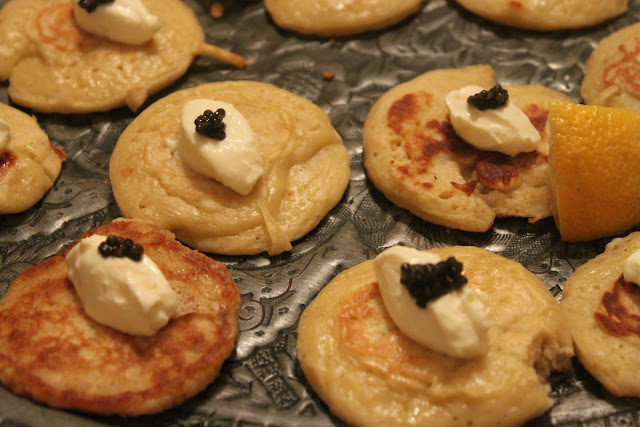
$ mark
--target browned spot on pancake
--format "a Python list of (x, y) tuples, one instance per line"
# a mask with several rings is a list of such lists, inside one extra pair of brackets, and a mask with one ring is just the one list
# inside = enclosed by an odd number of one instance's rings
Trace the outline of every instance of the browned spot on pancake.
[(0, 178), (6, 175), (16, 162), (18, 157), (12, 152), (7, 150), (0, 154)]
[(518, 9), (522, 9), (523, 7), (523, 6), (522, 2), (514, 0), (511, 0), (509, 3), (509, 7), (511, 8)]
[(615, 84), (624, 85), (630, 88), (636, 93), (640, 91), (640, 61), (638, 57), (640, 54), (640, 44), (636, 44), (632, 50), (628, 50), (624, 45), (620, 45), (618, 49), (622, 54), (620, 59), (608, 65), (604, 70), (603, 75), (603, 79), (606, 85), (610, 86)]
[(41, 10), (36, 17), (35, 24), (40, 40), (62, 52), (76, 52), (80, 50), (85, 37), (79, 28), (75, 25), (74, 20), (72, 7), (72, 2), (62, 2)]
[(389, 375), (397, 374), (404, 375), (428, 384), (434, 379), (429, 366), (437, 364), (441, 367), (449, 365), (454, 370), (457, 362), (452, 358), (448, 358), (428, 350), (407, 337), (398, 329), (389, 316), (384, 307), (377, 283), (371, 283), (354, 292), (340, 311), (338, 317), (341, 341), (351, 356), (357, 359), (359, 363), (369, 369)]
[(135, 168), (129, 167), (125, 167), (120, 170), (121, 175), (125, 177), (131, 176)]
[(402, 130), (403, 124), (414, 118), (418, 110), (416, 95), (410, 93), (393, 103), (388, 112), (387, 117), (388, 126), (397, 134), (400, 135)]
[(451, 185), (455, 188), (462, 191), (468, 196), (469, 196), (474, 192), (477, 185), (477, 181), (475, 180), (471, 180), (463, 184), (458, 183), (454, 182), (451, 182)]
[(63, 148), (59, 146), (51, 146), (51, 147), (54, 152), (58, 157), (61, 161), (65, 161), (67, 157), (67, 156)]
[(640, 316), (631, 312), (628, 305), (633, 305), (637, 307), (640, 305), (640, 288), (637, 284), (625, 281), (622, 274), (616, 281), (612, 290), (604, 293), (602, 299), (602, 303), (608, 314), (597, 312), (593, 315), (609, 333), (616, 336), (625, 336), (633, 334), (640, 337)]
[(478, 180), (487, 187), (492, 188), (503, 188), (507, 189), (518, 178), (519, 174), (518, 168), (514, 162), (514, 158), (505, 154), (494, 152), (480, 152), (476, 165), (476, 169)]
[(529, 104), (522, 109), (538, 132), (543, 140), (546, 136), (546, 125), (548, 117), (548, 110), (543, 108), (536, 104)]

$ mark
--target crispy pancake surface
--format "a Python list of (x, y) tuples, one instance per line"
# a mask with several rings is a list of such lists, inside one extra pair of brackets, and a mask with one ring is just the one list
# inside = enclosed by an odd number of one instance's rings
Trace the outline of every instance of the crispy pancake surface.
[(0, 11), (0, 80), (10, 79), (9, 94), (14, 102), (40, 112), (83, 113), (108, 110), (125, 105), (134, 110), (138, 109), (149, 95), (172, 83), (184, 73), (191, 63), (198, 48), (204, 39), (203, 32), (192, 10), (179, 0), (143, 1), (149, 12), (161, 20), (162, 26), (147, 44), (140, 46), (122, 44), (84, 32), (74, 22), (71, 0), (10, 0)]
[(640, 23), (636, 23), (615, 32), (600, 41), (592, 53), (586, 65), (584, 78), (581, 87), (581, 94), (585, 103), (625, 109), (640, 112), (640, 85), (637, 78), (638, 62), (638, 55), (640, 51)]
[(0, 104), (0, 118), (11, 127), (11, 139), (5, 151), (0, 154), (0, 214), (8, 214), (21, 212), (35, 205), (53, 185), (60, 172), (62, 163), (67, 158), (61, 147), (51, 145), (48, 137), (39, 126), (35, 118), (4, 104)]
[(498, 23), (520, 28), (545, 31), (580, 28), (595, 25), (626, 12), (628, 8), (628, 0), (587, 1), (581, 0), (456, 0), (461, 6), (482, 17)]
[(524, 111), (540, 134), (542, 141), (537, 151), (519, 154), (514, 157), (495, 152), (479, 150), (457, 136), (451, 125), (444, 97), (451, 91), (470, 85), (477, 85), (488, 89), (495, 84), (494, 73), (490, 66), (479, 65), (456, 69), (446, 69), (431, 71), (393, 88), (382, 96), (372, 107), (363, 129), (364, 162), (369, 178), (391, 201), (430, 222), (468, 231), (487, 231), (496, 217), (518, 216), (535, 221), (552, 215), (552, 199), (548, 161), (548, 140), (545, 129), (549, 101), (572, 102), (570, 98), (558, 92), (538, 85), (522, 86), (504, 86), (509, 92), (509, 99)]
[(613, 239), (606, 247), (605, 251), (575, 270), (565, 283), (561, 305), (570, 326), (577, 356), (584, 367), (610, 392), (615, 395), (640, 397), (640, 374), (637, 367), (640, 362), (640, 328), (638, 324), (640, 313), (640, 287), (634, 283), (626, 282), (622, 275), (622, 263), (627, 257), (640, 248), (640, 232), (634, 232), (625, 237)]
[[(291, 242), (310, 232), (340, 200), (348, 184), (350, 172), (348, 152), (325, 112), (302, 97), (268, 84), (244, 81), (205, 84), (176, 92), (154, 103), (136, 118), (120, 136), (110, 161), (110, 176), (116, 201), (123, 216), (148, 220), (175, 233), (178, 239), (199, 250), (232, 255), (247, 255), (267, 251), (273, 255), (291, 249)], [(264, 160), (264, 173), (247, 196), (240, 195), (214, 179), (195, 172), (173, 154), (169, 146), (178, 141), (182, 108), (187, 101), (203, 98), (231, 103), (246, 118), (256, 137)]]
[(463, 273), (487, 309), (489, 325), (489, 349), (486, 355), (466, 360), (453, 358), (427, 349), (411, 340), (399, 331), (385, 310), (376, 280), (372, 261), (367, 261), (340, 274), (327, 285), (303, 312), (298, 329), (297, 355), (307, 380), (335, 414), (352, 425), (506, 426), (520, 424), (546, 411), (553, 403), (546, 379), (550, 370), (569, 369), (572, 352), (571, 338), (558, 303), (540, 281), (520, 264), (476, 247), (452, 247), (430, 250), (445, 259), (451, 255), (463, 263)]
[(232, 352), (237, 334), (237, 312), (240, 300), (239, 294), (224, 265), (181, 245), (169, 233), (160, 231), (142, 221), (117, 220), (84, 234), (117, 235), (132, 239), (143, 246), (146, 254), (153, 259), (179, 296), (179, 317), (172, 318), (168, 324), (151, 337), (136, 337), (99, 324), (86, 316), (67, 274), (65, 259), (67, 251), (29, 269), (17, 277), (0, 303), (0, 381), (17, 394), (24, 394), (54, 407), (128, 416), (152, 413), (170, 408), (199, 392), (216, 377), (223, 362)]
[(312, 34), (327, 37), (355, 34), (384, 28), (392, 25), (417, 12), (425, 0), (310, 0), (302, 1), (280, 0), (264, 0), (265, 7), (277, 25), (283, 28), (305, 34)]

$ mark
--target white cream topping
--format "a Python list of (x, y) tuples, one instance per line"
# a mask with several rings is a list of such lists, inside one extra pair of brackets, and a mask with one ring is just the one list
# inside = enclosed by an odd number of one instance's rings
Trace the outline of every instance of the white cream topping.
[(401, 281), (401, 267), (403, 263), (416, 264), (434, 264), (442, 260), (435, 254), (401, 246), (395, 246), (379, 254), (374, 261), (374, 268), (385, 308), (394, 322), (403, 333), (416, 342), (435, 351), (459, 358), (471, 358), (486, 353), (488, 346), (487, 339), (488, 323), (486, 309), (474, 291), (466, 285), (460, 289), (449, 293), (428, 303), (425, 308), (420, 308)]
[[(257, 140), (246, 118), (231, 104), (224, 102), (207, 99), (195, 99), (185, 104), (182, 111), (182, 130), (178, 143), (176, 152), (181, 160), (194, 170), (202, 174), (215, 179), (235, 191), (246, 196), (252, 189), (257, 181), (262, 175), (264, 170), (262, 154)], [(220, 108), (226, 110), (224, 118), (226, 137), (221, 140), (211, 138), (196, 132), (194, 122), (206, 109), (214, 112)]]
[(2, 154), (6, 149), (11, 139), (11, 131), (10, 127), (6, 122), (1, 119), (0, 120), (0, 154)]
[(629, 256), (623, 261), (623, 276), (625, 281), (635, 283), (640, 285), (640, 250), (637, 250)]
[(145, 254), (139, 262), (126, 258), (110, 257), (104, 258), (98, 251), (99, 245), (106, 240), (105, 236), (93, 235), (80, 241), (66, 256), (66, 262), (69, 269), (68, 276), (72, 282), (86, 314), (95, 321), (129, 334), (150, 336), (166, 325), (176, 311), (178, 302), (177, 296), (156, 264)]
[(161, 26), (159, 18), (149, 13), (141, 0), (115, 0), (114, 2), (100, 5), (94, 11), (90, 13), (78, 5), (78, 0), (71, 0), (73, 4), (73, 13), (78, 26), (89, 33), (110, 39), (114, 41), (127, 44), (138, 45), (147, 43)]
[(448, 93), (445, 98), (445, 102), (449, 110), (451, 123), (456, 133), (466, 141), (478, 149), (490, 151), (497, 151), (512, 156), (525, 152), (530, 152), (537, 149), (541, 140), (540, 134), (523, 111), (510, 101), (500, 108), (494, 109), (489, 109), (482, 111), (468, 104), (467, 100), (469, 96), (479, 93), (483, 88), (475, 85), (471, 85)]

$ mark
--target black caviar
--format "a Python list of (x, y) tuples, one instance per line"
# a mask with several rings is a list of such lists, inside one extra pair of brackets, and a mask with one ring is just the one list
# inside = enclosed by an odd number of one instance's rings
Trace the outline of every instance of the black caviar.
[(99, 245), (98, 250), (101, 255), (105, 258), (112, 256), (113, 257), (127, 257), (134, 261), (140, 261), (142, 257), (144, 249), (141, 245), (137, 244), (131, 239), (113, 235), (109, 235), (106, 240)]
[(97, 9), (97, 7), (103, 4), (113, 3), (116, 0), (79, 0), (78, 5), (84, 9), (89, 13), (91, 13)]
[(499, 85), (496, 85), (489, 90), (484, 90), (474, 95), (468, 96), (467, 102), (474, 107), (482, 111), (489, 109), (496, 109), (505, 105), (509, 98), (508, 91)]
[(215, 113), (210, 110), (205, 110), (203, 114), (195, 118), (196, 132), (207, 136), (213, 138), (221, 140), (225, 138), (226, 136), (225, 130), (226, 126), (223, 120), (226, 114), (225, 109), (220, 108), (215, 111)]
[(451, 256), (445, 261), (434, 264), (415, 264), (403, 263), (401, 267), (401, 283), (406, 287), (410, 294), (415, 300), (417, 305), (422, 308), (426, 307), (427, 303), (460, 288), (467, 283), (467, 279), (462, 274), (463, 265)]

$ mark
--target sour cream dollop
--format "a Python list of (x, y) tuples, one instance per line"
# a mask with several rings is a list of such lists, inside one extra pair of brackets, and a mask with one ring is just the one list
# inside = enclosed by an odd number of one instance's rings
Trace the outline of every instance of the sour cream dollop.
[(0, 118), (0, 154), (2, 154), (6, 149), (11, 139), (11, 129), (9, 125), (4, 121)]
[[(247, 120), (232, 104), (209, 99), (196, 99), (186, 103), (183, 108), (181, 117), (182, 131), (177, 146), (178, 157), (194, 170), (204, 175), (215, 179), (235, 191), (243, 195), (247, 195), (264, 172), (263, 158), (258, 142)], [(226, 136), (223, 140), (214, 139), (196, 132), (195, 119), (208, 109), (214, 112), (221, 107), (226, 113), (224, 119)]]
[(395, 246), (379, 254), (374, 261), (374, 269), (385, 308), (394, 322), (405, 335), (422, 345), (435, 351), (458, 358), (472, 358), (486, 353), (488, 346), (488, 321), (485, 307), (473, 290), (467, 286), (448, 293), (428, 303), (425, 308), (420, 308), (401, 281), (401, 267), (403, 263), (414, 264), (434, 264), (441, 261), (440, 257), (434, 254), (402, 246)]
[(89, 33), (110, 39), (114, 41), (127, 44), (138, 45), (147, 43), (161, 26), (159, 18), (151, 14), (140, 0), (115, 0), (114, 2), (100, 5), (94, 11), (90, 13), (79, 5), (77, 0), (73, 0), (73, 13), (78, 26)]
[(640, 285), (640, 249), (634, 252), (623, 261), (623, 276), (625, 281), (635, 283)]
[(68, 252), (66, 262), (69, 269), (68, 275), (81, 301), (85, 313), (97, 322), (129, 334), (136, 335), (151, 336), (168, 323), (170, 319), (176, 311), (178, 302), (177, 296), (160, 270), (151, 258), (144, 254), (138, 263), (128, 258), (110, 257), (105, 258), (98, 251), (99, 245), (106, 240), (105, 236), (93, 235), (83, 239)]
[(513, 103), (509, 101), (503, 106), (496, 109), (489, 109), (482, 111), (468, 104), (468, 97), (481, 92), (483, 88), (475, 85), (471, 85), (448, 93), (445, 98), (445, 102), (449, 110), (451, 123), (456, 133), (470, 144), (479, 149), (489, 151), (497, 151), (512, 156), (525, 152), (530, 152), (537, 149), (541, 141), (540, 134), (522, 110)]

